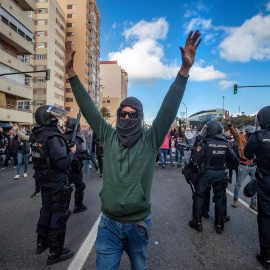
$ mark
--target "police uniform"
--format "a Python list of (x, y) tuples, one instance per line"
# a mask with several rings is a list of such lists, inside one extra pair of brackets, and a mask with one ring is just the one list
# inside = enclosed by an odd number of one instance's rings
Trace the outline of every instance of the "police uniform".
[(266, 269), (270, 269), (270, 128), (266, 129), (258, 130), (249, 138), (244, 150), (244, 154), (247, 158), (251, 159), (256, 156), (257, 167), (256, 178), (259, 180), (257, 201), (258, 209), (258, 214), (257, 218), (258, 226), (260, 247), (260, 251), (257, 255), (258, 260), (263, 264)]
[(200, 167), (201, 174), (197, 182), (193, 205), (193, 219), (189, 223), (190, 226), (198, 231), (202, 231), (202, 224), (201, 220), (203, 213), (204, 196), (211, 185), (213, 187), (215, 202), (215, 220), (216, 232), (220, 234), (224, 228), (224, 219), (225, 209), (223, 200), (225, 191), (224, 187), (225, 177), (225, 163), (228, 162), (238, 164), (239, 162), (228, 141), (221, 135), (222, 127), (220, 123), (216, 121), (211, 121), (206, 124), (210, 127), (212, 125), (218, 125), (218, 132), (214, 132), (214, 134), (209, 134), (203, 141), (198, 143), (193, 155), (194, 164)]
[(53, 264), (57, 262), (69, 259), (74, 254), (71, 250), (63, 247), (66, 233), (66, 223), (70, 215), (69, 206), (70, 198), (72, 189), (68, 182), (66, 171), (67, 171), (73, 159), (74, 155), (68, 148), (66, 140), (61, 134), (57, 127), (57, 119), (51, 122), (49, 118), (54, 116), (50, 113), (53, 107), (45, 105), (38, 108), (35, 115), (37, 124), (35, 124), (32, 134), (29, 139), (32, 149), (32, 160), (34, 167), (34, 177), (38, 182), (41, 188), (42, 206), (37, 226), (37, 254), (41, 254), (49, 245), (50, 251), (47, 264)]
[[(71, 182), (75, 184), (75, 195), (74, 193), (75, 204), (73, 212), (76, 213), (81, 212), (87, 210), (87, 208), (83, 203), (84, 194), (84, 190), (86, 187), (85, 183), (83, 181), (83, 162), (86, 158), (85, 153), (83, 146), (84, 141), (82, 137), (78, 135), (77, 134), (75, 138), (76, 150), (76, 158), (72, 163), (70, 167), (70, 172)], [(68, 142), (71, 141), (73, 135), (72, 131), (67, 131), (67, 132), (63, 134), (63, 135)]]

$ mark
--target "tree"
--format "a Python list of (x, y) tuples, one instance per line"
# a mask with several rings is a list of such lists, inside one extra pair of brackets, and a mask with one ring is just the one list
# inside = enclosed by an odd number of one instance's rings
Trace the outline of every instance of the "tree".
[[(238, 129), (243, 129), (247, 126), (255, 126), (255, 116), (251, 116), (241, 115), (242, 116), (232, 117), (231, 118), (231, 123), (233, 127)], [(227, 122), (224, 118), (224, 128), (227, 129)], [(223, 118), (218, 118), (217, 120), (222, 123)]]
[(111, 115), (109, 111), (106, 107), (102, 107), (100, 110), (101, 115), (103, 116), (105, 120), (106, 120), (106, 119), (111, 117)]

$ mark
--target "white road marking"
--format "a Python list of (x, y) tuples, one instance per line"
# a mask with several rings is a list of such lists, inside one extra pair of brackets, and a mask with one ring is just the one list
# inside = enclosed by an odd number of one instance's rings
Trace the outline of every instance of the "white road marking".
[(76, 254), (74, 258), (70, 264), (67, 270), (80, 270), (83, 266), (92, 249), (94, 245), (98, 229), (99, 221), (100, 221), (101, 213), (94, 225), (86, 238), (83, 243), (81, 247)]
[[(250, 208), (249, 209), (249, 205), (245, 202), (239, 198), (238, 197), (238, 202), (240, 202), (242, 204), (251, 211), (256, 214), (257, 214), (257, 212)], [(230, 191), (227, 189), (226, 188), (226, 192), (233, 197), (234, 197), (234, 194)], [(228, 206), (228, 203), (227, 204)]]

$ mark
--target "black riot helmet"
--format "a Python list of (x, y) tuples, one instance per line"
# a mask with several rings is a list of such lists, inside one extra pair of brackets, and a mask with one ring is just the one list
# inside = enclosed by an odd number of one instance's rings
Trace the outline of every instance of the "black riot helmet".
[(68, 113), (68, 112), (60, 108), (56, 107), (52, 105), (43, 105), (38, 108), (35, 113), (35, 119), (37, 124), (44, 126), (48, 126), (52, 124), (52, 120), (50, 119), (53, 117), (57, 117), (55, 118), (61, 117), (66, 114)]
[(204, 135), (208, 137), (212, 137), (219, 134), (222, 134), (223, 128), (221, 123), (217, 121), (213, 120), (209, 121), (204, 125), (204, 126), (201, 132), (201, 135)]
[(270, 106), (267, 106), (263, 108), (257, 113), (256, 122), (256, 128), (259, 128), (260, 125), (261, 129), (263, 129), (270, 128)]
[(204, 125), (210, 121), (212, 120), (209, 118), (208, 118), (203, 121), (201, 121), (200, 126), (198, 130), (199, 131), (201, 131), (203, 129)]
[[(65, 127), (66, 125), (66, 133), (74, 132), (72, 131), (74, 130), (76, 123), (77, 119), (75, 118), (69, 118), (66, 122)], [(78, 123), (77, 132), (81, 131), (80, 130), (80, 123)]]

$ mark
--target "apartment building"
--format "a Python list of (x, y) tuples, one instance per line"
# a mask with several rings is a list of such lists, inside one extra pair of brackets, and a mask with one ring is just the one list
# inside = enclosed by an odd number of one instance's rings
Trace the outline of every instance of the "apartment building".
[[(33, 41), (34, 35), (34, 20), (28, 16), (29, 12), (34, 11), (35, 7), (35, 2), (32, 0), (0, 0), (0, 52), (0, 74), (20, 72), (33, 71), (34, 63), (33, 59), (34, 49), (34, 45)], [(33, 73), (0, 76), (0, 126), (5, 127), (9, 126), (8, 122), (18, 122), (28, 127), (33, 123), (33, 113), (32, 109), (33, 93)]]
[(101, 88), (101, 92), (102, 92), (101, 96), (100, 107), (104, 107), (108, 109), (111, 115), (111, 117), (106, 121), (115, 127), (116, 122), (116, 112), (122, 100), (127, 97), (127, 92), (128, 76), (127, 72), (118, 65), (117, 61), (101, 61), (100, 64)]
[(45, 80), (46, 72), (35, 73), (34, 78), (34, 98), (33, 103), (35, 112), (39, 106), (46, 105), (53, 105), (64, 109), (64, 91), (65, 81), (64, 58), (65, 34), (65, 13), (57, 1), (43, 0), (36, 0), (35, 9), (35, 41), (34, 64), (35, 71), (40, 71), (50, 69), (50, 80)]
[[(73, 48), (76, 52), (74, 67), (79, 78), (98, 108), (99, 108), (100, 98), (100, 64), (99, 60), (100, 56), (100, 31), (101, 17), (95, 0), (57, 0), (66, 14), (66, 41), (70, 42)], [(66, 78), (65, 91), (65, 97), (64, 108), (69, 112), (67, 117), (77, 117), (79, 109), (68, 81)], [(81, 123), (82, 127), (88, 126), (86, 120), (81, 116)]]

